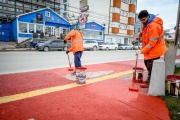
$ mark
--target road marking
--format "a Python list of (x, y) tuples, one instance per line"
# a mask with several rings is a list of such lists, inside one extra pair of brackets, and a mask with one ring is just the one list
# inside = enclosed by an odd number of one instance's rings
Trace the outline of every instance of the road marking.
[(116, 73), (109, 75), (104, 76), (92, 79), (87, 80), (86, 83), (87, 84), (82, 84), (82, 85), (74, 83), (63, 85), (58, 86), (54, 87), (46, 88), (32, 91), (18, 94), (7, 96), (0, 97), (0, 104), (6, 103), (19, 100), (28, 98), (37, 96), (50, 93), (54, 92), (68, 89), (73, 88), (80, 86), (81, 86), (94, 83), (106, 80), (113, 78), (119, 77), (125, 75), (132, 73), (132, 70), (128, 70), (130, 71), (127, 71)]

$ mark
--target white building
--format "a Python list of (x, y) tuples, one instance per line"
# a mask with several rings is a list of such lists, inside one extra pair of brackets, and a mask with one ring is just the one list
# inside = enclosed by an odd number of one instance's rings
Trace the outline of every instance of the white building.
[(80, 8), (87, 5), (89, 6), (88, 15), (89, 13), (88, 20), (88, 21), (93, 22), (99, 23), (99, 24), (104, 26), (105, 28), (105, 37), (104, 35), (105, 42), (114, 42), (124, 44), (128, 44), (132, 42), (133, 40), (134, 35), (134, 31), (135, 17), (137, 0), (60, 0), (61, 6), (60, 14), (65, 18), (72, 24), (76, 24), (78, 20), (78, 17), (80, 13)]

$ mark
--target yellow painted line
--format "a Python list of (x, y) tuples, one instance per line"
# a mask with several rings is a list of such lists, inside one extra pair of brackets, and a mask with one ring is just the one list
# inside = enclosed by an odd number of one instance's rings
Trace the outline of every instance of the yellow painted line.
[(109, 75), (104, 76), (92, 79), (87, 80), (86, 83), (87, 84), (82, 84), (82, 85), (74, 83), (63, 85), (58, 86), (54, 87), (46, 88), (32, 91), (18, 94), (7, 96), (0, 97), (0, 104), (6, 103), (19, 100), (28, 98), (37, 96), (50, 93), (54, 92), (68, 89), (73, 88), (80, 86), (94, 83), (106, 80), (113, 78), (119, 77), (125, 75), (132, 73), (132, 70), (131, 70), (129, 71), (128, 71), (116, 73)]

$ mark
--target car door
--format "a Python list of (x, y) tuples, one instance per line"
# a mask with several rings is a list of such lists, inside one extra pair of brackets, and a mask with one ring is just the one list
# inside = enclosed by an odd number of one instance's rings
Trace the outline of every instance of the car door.
[(49, 44), (49, 48), (53, 50), (58, 48), (58, 45), (57, 40), (52, 40)]
[(57, 46), (58, 44), (57, 49), (60, 50), (58, 49), (63, 50), (64, 46), (64, 41), (58, 40), (57, 43), (58, 43)]
[(115, 47), (114, 43), (110, 43), (109, 45), (110, 47), (108, 48), (112, 49), (115, 49)]

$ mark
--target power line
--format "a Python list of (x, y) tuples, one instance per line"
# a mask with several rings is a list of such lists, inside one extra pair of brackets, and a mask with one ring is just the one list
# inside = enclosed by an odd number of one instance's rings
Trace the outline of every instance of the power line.
[[(109, 19), (105, 19), (101, 17), (99, 17), (92, 15), (94, 16), (88, 16), (90, 17), (99, 19), (104, 20), (109, 22)], [(109, 18), (110, 17), (102, 14), (100, 14), (90, 11), (87, 12), (89, 13), (93, 13), (91, 14), (99, 15), (105, 17), (105, 16)], [(63, 5), (67, 5), (69, 7), (74, 8), (80, 10), (79, 8), (72, 6), (71, 6), (68, 4), (60, 4)], [(67, 10), (63, 12), (70, 11), (71, 12), (80, 14), (82, 12), (77, 12), (69, 10)], [(128, 20), (119, 19), (122, 21), (126, 21)], [(64, 10), (64, 8), (59, 8), (62, 9)], [(61, 13), (63, 13), (62, 11)]]

